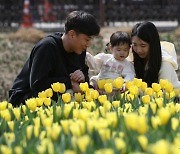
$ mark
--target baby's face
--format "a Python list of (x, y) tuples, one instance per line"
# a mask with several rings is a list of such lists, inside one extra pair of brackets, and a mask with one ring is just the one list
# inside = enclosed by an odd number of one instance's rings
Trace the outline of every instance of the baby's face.
[(128, 57), (130, 48), (128, 43), (124, 43), (113, 47), (111, 46), (110, 48), (111, 52), (116, 60), (122, 61), (126, 58)]

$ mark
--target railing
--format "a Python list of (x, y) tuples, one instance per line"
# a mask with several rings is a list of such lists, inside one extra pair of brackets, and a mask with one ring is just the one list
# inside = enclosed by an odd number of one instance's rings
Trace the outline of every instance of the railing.
[[(176, 21), (180, 20), (180, 0), (37, 0), (30, 0), (29, 9), (33, 24), (34, 23), (49, 23), (54, 22), (59, 23), (63, 23), (67, 14), (74, 10), (83, 10), (88, 12), (94, 15), (102, 26), (110, 24), (108, 23), (127, 21), (125, 22), (134, 21), (144, 20), (159, 21)], [(24, 0), (1, 0), (0, 7), (0, 26), (1, 30), (8, 27), (19, 27), (23, 21), (23, 16)]]

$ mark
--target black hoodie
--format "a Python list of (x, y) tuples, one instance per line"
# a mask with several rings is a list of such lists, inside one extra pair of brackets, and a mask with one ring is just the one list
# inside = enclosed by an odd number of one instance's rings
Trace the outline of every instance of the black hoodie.
[(62, 40), (61, 38), (62, 34), (60, 33), (55, 33), (53, 34), (48, 36), (43, 39), (36, 44), (31, 53), (24, 66), (19, 74), (15, 80), (12, 88), (9, 92), (9, 102), (13, 104), (14, 105), (18, 105), (22, 103), (24, 104), (25, 100), (32, 97), (37, 97), (38, 93), (51, 87), (51, 84), (57, 82), (63, 83), (66, 85), (66, 89), (71, 89), (71, 82), (69, 74), (73, 72), (78, 69), (79, 69), (84, 73), (85, 77), (85, 81), (89, 82), (88, 71), (88, 67), (85, 63), (86, 52), (83, 52), (83, 53), (79, 55), (75, 53), (70, 53), (66, 52), (63, 46)]

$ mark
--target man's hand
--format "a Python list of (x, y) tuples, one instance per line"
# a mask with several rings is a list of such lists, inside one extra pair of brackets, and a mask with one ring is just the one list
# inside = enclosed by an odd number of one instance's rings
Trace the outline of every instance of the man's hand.
[(75, 93), (81, 92), (80, 93), (82, 92), (79, 86), (79, 83), (77, 82), (75, 82), (71, 80), (72, 87), (72, 91)]
[(70, 74), (70, 79), (74, 82), (79, 82), (80, 83), (81, 82), (85, 82), (85, 77), (82, 71), (80, 70), (76, 70), (76, 71)]

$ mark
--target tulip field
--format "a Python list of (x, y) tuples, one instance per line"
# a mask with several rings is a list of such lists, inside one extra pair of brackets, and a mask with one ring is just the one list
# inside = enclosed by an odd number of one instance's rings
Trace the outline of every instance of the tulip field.
[[(122, 78), (118, 78), (114, 80), (99, 80), (98, 85), (99, 89), (103, 90), (105, 94), (101, 94), (96, 90), (89, 88), (88, 83), (80, 83), (81, 93), (76, 93), (72, 94), (67, 92), (64, 83), (55, 83), (48, 89), (39, 93), (37, 98), (30, 98), (23, 104), (18, 107), (14, 107), (6, 101), (0, 102), (0, 154), (7, 154), (81, 154), (138, 154), (180, 154), (180, 103), (179, 101), (180, 93), (178, 89), (174, 89), (171, 83), (166, 80), (162, 80), (158, 83), (153, 83), (151, 87), (147, 87), (147, 84), (140, 79), (135, 78), (133, 81), (127, 81), (125, 86)], [(54, 94), (58, 95), (57, 102), (51, 99)], [(124, 85), (127, 90), (121, 94), (120, 90)]]

